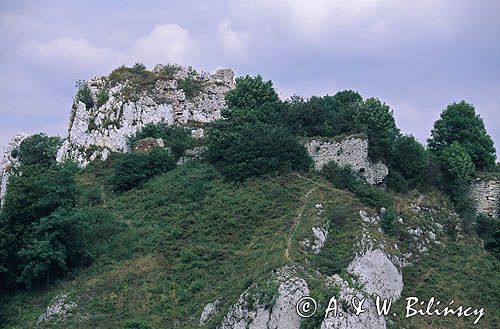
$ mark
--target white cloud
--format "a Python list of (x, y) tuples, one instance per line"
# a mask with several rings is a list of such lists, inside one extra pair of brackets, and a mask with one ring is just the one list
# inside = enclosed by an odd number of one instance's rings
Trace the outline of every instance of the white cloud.
[(197, 43), (192, 37), (189, 31), (176, 24), (165, 24), (161, 25), (155, 25), (153, 29), (148, 36), (143, 37), (139, 39), (133, 44), (131, 54), (135, 61), (142, 62), (149, 66), (152, 66), (159, 63), (173, 62), (183, 64), (189, 64), (196, 52), (197, 47)]
[(246, 58), (246, 54), (248, 41), (248, 35), (244, 33), (239, 33), (235, 31), (231, 28), (231, 24), (229, 20), (226, 19), (219, 22), (217, 28), (217, 37), (218, 41), (221, 45), (226, 54), (236, 56), (242, 59)]
[(111, 65), (115, 65), (124, 61), (126, 56), (116, 50), (105, 48), (95, 46), (83, 38), (74, 38), (67, 36), (51, 39), (47, 42), (31, 42), (23, 49), (37, 59), (35, 60), (49, 61), (62, 64), (70, 65), (77, 68), (91, 68), (106, 69)]

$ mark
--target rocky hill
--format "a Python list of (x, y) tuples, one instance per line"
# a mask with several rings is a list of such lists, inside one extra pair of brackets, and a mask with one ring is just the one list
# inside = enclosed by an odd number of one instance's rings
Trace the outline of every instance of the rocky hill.
[[(115, 70), (110, 76), (95, 78), (80, 84), (80, 91), (75, 98), (72, 108), (67, 137), (57, 155), (58, 162), (67, 159), (77, 160), (82, 166), (95, 159), (106, 159), (111, 152), (125, 152), (127, 148), (127, 138), (137, 132), (146, 124), (162, 122), (199, 128), (203, 124), (220, 118), (220, 111), (224, 104), (224, 94), (234, 86), (234, 72), (229, 69), (221, 69), (211, 74), (203, 72), (199, 73), (193, 69), (174, 65), (157, 65), (152, 72), (144, 70), (136, 72), (122, 68)], [(195, 130), (194, 134), (202, 134), (202, 130)]]
[[(394, 178), (405, 179), (393, 159), (372, 152), (379, 144), (370, 130), (352, 125), (346, 133), (338, 134), (336, 124), (352, 124), (353, 117), (340, 116), (320, 132), (306, 101), (280, 102), (271, 84), (258, 77), (235, 80), (233, 71), (225, 68), (210, 74), (175, 65), (157, 65), (151, 72), (138, 64), (132, 68), (120, 67), (107, 76), (80, 82), (71, 111), (68, 134), (52, 154), (46, 135), (33, 142), (28, 134), (15, 135), (4, 154), (0, 167), (2, 211), (0, 215), (0, 288), (7, 287), (0, 297), (0, 326), (7, 328), (197, 328), (232, 329), (497, 328), (500, 321), (500, 264), (494, 253), (483, 249), (488, 242), (476, 234), (449, 195), (431, 184), (396, 191)], [(470, 192), (489, 226), (495, 223), (499, 187), (496, 174), (477, 179)], [(416, 297), (425, 302), (434, 299), (447, 306), (449, 302), (477, 309), (473, 316), (405, 316), (408, 298)], [(335, 98), (324, 97), (327, 109), (334, 104), (344, 111), (375, 104), (371, 98), (364, 103), (351, 90)], [(395, 127), (384, 138), (397, 130), (391, 112), (379, 103), (376, 121), (387, 114)], [(386, 315), (378, 314), (379, 298), (390, 300), (392, 307)], [(230, 116), (221, 120), (221, 111), (230, 105), (234, 90)], [(315, 312), (306, 314), (312, 307), (304, 297), (315, 298)], [(356, 314), (355, 301), (361, 301), (364, 311)], [(335, 312), (327, 312), (332, 300), (338, 304)], [(347, 105), (339, 101), (350, 97)], [(252, 174), (237, 176), (246, 170)], [(312, 133), (303, 128), (310, 124)]]

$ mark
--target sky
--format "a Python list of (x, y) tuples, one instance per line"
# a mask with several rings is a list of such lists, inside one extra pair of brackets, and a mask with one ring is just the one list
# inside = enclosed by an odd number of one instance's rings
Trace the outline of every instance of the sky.
[(462, 100), (472, 103), (485, 122), (487, 130), (500, 151), (500, 0), (428, 0), (410, 1), (388, 0), (324, 0), (144, 1), (0, 1), (0, 151), (16, 132), (41, 133), (65, 137), (73, 98), (76, 92), (75, 81), (109, 74), (115, 67), (142, 62), (151, 70), (157, 63), (177, 63), (210, 72), (222, 67), (230, 67), (239, 75), (260, 75), (272, 81), (283, 99), (295, 94), (305, 96), (333, 94), (340, 90), (351, 89), (360, 92), (363, 97), (376, 97), (390, 106), (403, 133), (415, 135), (422, 143), (428, 138), (434, 122), (448, 104)]

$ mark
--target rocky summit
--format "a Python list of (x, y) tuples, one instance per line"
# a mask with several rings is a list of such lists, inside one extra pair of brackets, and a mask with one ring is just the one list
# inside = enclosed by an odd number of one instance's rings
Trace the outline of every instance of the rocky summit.
[(193, 134), (199, 134), (203, 124), (220, 118), (220, 112), (224, 105), (224, 94), (235, 86), (234, 73), (231, 69), (220, 69), (211, 74), (176, 65), (157, 65), (153, 71), (130, 72), (123, 68), (117, 69), (106, 77), (99, 77), (81, 83), (80, 88), (72, 107), (67, 137), (57, 155), (57, 161), (63, 161), (67, 159), (75, 160), (83, 166), (95, 159), (106, 159), (111, 152), (127, 152), (127, 138), (149, 123), (164, 122), (170, 124), (189, 126), (193, 128)]

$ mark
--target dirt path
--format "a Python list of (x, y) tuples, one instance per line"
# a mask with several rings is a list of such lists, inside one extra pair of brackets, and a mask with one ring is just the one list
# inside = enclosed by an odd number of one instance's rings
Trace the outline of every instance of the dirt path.
[(302, 205), (297, 216), (293, 225), (288, 235), (287, 240), (286, 247), (284, 255), (286, 261), (290, 260), (289, 251), (290, 248), (292, 243), (292, 238), (299, 225), (309, 197), (312, 192), (318, 188), (311, 188), (302, 198)]

